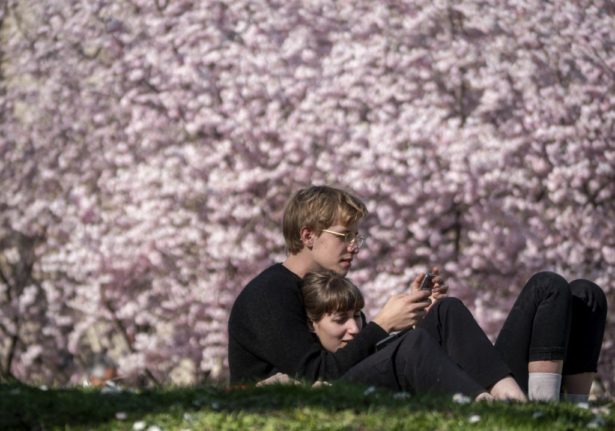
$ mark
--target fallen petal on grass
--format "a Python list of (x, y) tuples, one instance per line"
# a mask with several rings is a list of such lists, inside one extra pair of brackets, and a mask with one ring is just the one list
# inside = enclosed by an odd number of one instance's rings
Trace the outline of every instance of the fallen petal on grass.
[(366, 396), (368, 396), (376, 392), (376, 388), (373, 386), (368, 386), (370, 387), (366, 388), (364, 392), (362, 393)]
[(399, 400), (403, 400), (408, 399), (410, 398), (410, 394), (407, 392), (398, 392), (393, 395), (393, 397), (394, 399)]
[(473, 415), (469, 417), (468, 422), (472, 424), (478, 423), (481, 419), (480, 415)]
[(465, 395), (460, 393), (455, 393), (452, 398), (453, 402), (457, 403), (458, 404), (467, 404), (471, 402), (471, 398)]
[(138, 421), (134, 423), (132, 428), (133, 430), (134, 431), (143, 431), (146, 427), (146, 422), (142, 421)]

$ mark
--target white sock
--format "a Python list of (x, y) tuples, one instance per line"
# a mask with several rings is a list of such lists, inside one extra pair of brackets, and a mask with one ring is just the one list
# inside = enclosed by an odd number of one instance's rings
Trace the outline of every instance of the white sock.
[(532, 401), (555, 401), (559, 400), (561, 383), (562, 378), (561, 374), (555, 373), (541, 373), (536, 372), (532, 373), (529, 373), (528, 386), (528, 398)]
[(566, 394), (562, 394), (562, 396), (563, 400), (572, 403), (576, 404), (583, 403), (587, 403), (588, 401), (588, 394), (576, 394), (564, 393)]

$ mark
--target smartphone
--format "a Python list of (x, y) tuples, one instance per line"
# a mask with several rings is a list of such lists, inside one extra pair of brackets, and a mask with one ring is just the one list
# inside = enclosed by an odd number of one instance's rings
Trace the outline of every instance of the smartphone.
[(432, 281), (434, 277), (434, 274), (427, 272), (426, 272), (422, 281), (419, 289), (422, 290), (431, 290), (433, 287), (433, 283)]

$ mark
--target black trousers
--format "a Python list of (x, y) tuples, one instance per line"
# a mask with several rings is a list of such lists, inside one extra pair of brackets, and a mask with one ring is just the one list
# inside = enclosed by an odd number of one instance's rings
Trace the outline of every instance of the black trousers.
[(396, 390), (403, 390), (413, 393), (427, 393), (448, 394), (461, 393), (474, 397), (504, 377), (510, 375), (511, 371), (462, 302), (455, 298), (446, 298), (436, 303), (417, 328), (408, 332), (362, 361), (342, 376), (342, 380)]
[(527, 392), (528, 362), (538, 360), (564, 360), (563, 375), (596, 371), (605, 326), (607, 306), (605, 294), (597, 285), (586, 280), (577, 280), (570, 283), (555, 273), (542, 272), (533, 276), (524, 287), (493, 346), (464, 304), (456, 298), (446, 298), (436, 303), (417, 328), (406, 333), (380, 351), (374, 353), (350, 369), (341, 379), (352, 382), (414, 393), (428, 392), (445, 394), (460, 393), (475, 396), (511, 373), (522, 389)]
[(527, 392), (528, 372), (528, 362), (542, 360), (564, 360), (563, 375), (591, 372), (596, 372), (606, 322), (607, 304), (606, 298), (601, 288), (592, 282), (580, 279), (569, 283), (561, 276), (552, 272), (542, 272), (531, 277), (524, 287), (509, 314), (495, 343), (496, 348), (513, 373), (514, 377), (523, 390)]

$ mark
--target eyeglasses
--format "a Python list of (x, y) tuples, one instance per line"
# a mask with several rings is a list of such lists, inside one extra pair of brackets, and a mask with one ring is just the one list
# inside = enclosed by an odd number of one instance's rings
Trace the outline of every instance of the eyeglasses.
[(353, 245), (359, 248), (364, 244), (366, 237), (363, 235), (351, 232), (342, 233), (334, 231), (327, 229), (323, 229), (322, 232), (326, 232), (342, 238), (347, 247)]

